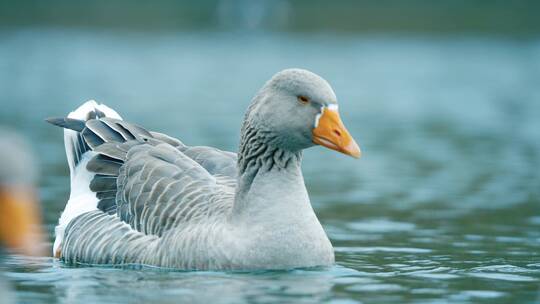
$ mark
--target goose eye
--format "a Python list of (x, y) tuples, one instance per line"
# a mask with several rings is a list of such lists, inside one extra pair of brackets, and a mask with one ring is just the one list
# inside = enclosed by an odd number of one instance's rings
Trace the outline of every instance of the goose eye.
[(301, 95), (297, 97), (299, 102), (303, 104), (307, 104), (309, 102), (309, 98), (308, 98), (305, 96), (304, 96)]

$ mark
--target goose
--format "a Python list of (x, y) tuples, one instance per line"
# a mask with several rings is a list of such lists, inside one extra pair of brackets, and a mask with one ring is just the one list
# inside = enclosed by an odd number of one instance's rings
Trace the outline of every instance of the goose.
[(334, 265), (335, 260), (333, 248), (311, 205), (301, 170), (302, 150), (319, 145), (359, 158), (361, 150), (340, 119), (336, 95), (326, 80), (310, 71), (299, 69), (286, 69), (274, 75), (254, 97), (244, 116), (238, 154), (204, 146), (189, 146), (177, 139), (124, 121), (115, 111), (105, 105), (89, 100), (65, 118), (49, 118), (48, 122), (64, 128), (64, 138), (71, 179), (71, 194), (55, 230), (54, 256), (69, 264), (88, 265), (145, 265), (186, 270), (240, 270), (285, 269)]
[(0, 128), (0, 137), (2, 141), (2, 149), (0, 149), (0, 251), (5, 250), (13, 253), (38, 256), (43, 254), (43, 235), (41, 231), (41, 214), (34, 184), (37, 175), (32, 155), (26, 142), (19, 134), (4, 128)]

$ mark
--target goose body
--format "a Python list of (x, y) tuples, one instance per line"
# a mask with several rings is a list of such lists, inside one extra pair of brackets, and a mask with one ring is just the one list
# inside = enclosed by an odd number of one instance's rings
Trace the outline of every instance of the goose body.
[(313, 73), (298, 69), (289, 69), (276, 74), (256, 95), (245, 115), (238, 154), (203, 146), (189, 146), (176, 139), (124, 121), (114, 110), (90, 100), (64, 118), (48, 119), (52, 123), (65, 128), (65, 142), (71, 176), (71, 195), (57, 227), (54, 255), (69, 263), (98, 264), (141, 264), (190, 270), (250, 269), (281, 269), (330, 265), (334, 263), (333, 248), (311, 206), (301, 171), (302, 149), (318, 144), (358, 157), (359, 149), (337, 116), (336, 97), (327, 82)]

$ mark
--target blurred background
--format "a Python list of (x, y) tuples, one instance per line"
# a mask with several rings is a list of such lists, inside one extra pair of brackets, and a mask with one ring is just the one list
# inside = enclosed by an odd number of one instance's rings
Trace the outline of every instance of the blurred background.
[(43, 122), (49, 116), (63, 116), (90, 98), (116, 109), (124, 119), (176, 137), (191, 145), (209, 145), (236, 152), (243, 114), (255, 92), (276, 72), (289, 67), (307, 68), (328, 80), (338, 96), (342, 118), (365, 152), (359, 161), (318, 147), (306, 150), (303, 168), (312, 203), (336, 250), (337, 267), (330, 269), (251, 274), (183, 273), (94, 268), (69, 268), (52, 259), (9, 255), (5, 260), (6, 274), (21, 301), (39, 303), (138, 302), (172, 303), (179, 299), (190, 302), (321, 302), (344, 303), (376, 302), (459, 303), (534, 303), (540, 300), (540, 1), (462, 1), (396, 0), (330, 1), (314, 0), (102, 1), (0, 1), (0, 125), (18, 132), (28, 140), (37, 159), (40, 176), (38, 185), (49, 249), (55, 224), (69, 195), (69, 179), (61, 130)]
[(36, 0), (25, 0), (21, 1), (1, 1), (0, 24), (5, 27), (36, 26), (93, 28), (98, 29), (119, 29), (143, 31), (168, 30), (173, 31), (206, 30), (229, 31), (245, 31), (254, 30), (288, 32), (337, 32), (350, 33), (385, 32), (442, 34), (447, 33), (476, 33), (518, 36), (538, 34), (540, 23), (538, 16), (540, 5), (536, 0), (525, 0), (504, 1), (500, 0), (442, 1), (416, 0), (401, 1), (397, 0), (343, 0), (335, 1), (313, 0), (219, 0), (191, 1), (183, 0), (141, 1), (118, 0), (112, 1), (99, 0), (90, 2), (85, 1), (52, 0), (47, 2)]

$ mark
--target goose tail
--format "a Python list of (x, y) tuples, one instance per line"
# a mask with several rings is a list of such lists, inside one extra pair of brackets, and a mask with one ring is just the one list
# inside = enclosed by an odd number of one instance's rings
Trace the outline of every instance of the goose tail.
[(103, 104), (99, 104), (93, 100), (89, 100), (68, 115), (67, 118), (53, 118), (47, 119), (47, 122), (64, 128), (64, 141), (67, 160), (69, 166), (71, 186), (70, 197), (55, 229), (56, 238), (53, 248), (53, 255), (59, 258), (65, 229), (74, 218), (83, 213), (97, 209), (97, 205), (99, 201), (95, 193), (90, 190), (90, 184), (95, 174), (89, 171), (86, 167), (87, 163), (95, 154), (85, 140), (80, 132), (84, 129), (85, 122), (91, 119), (107, 117), (121, 120), (122, 119), (117, 112)]
[(68, 114), (67, 118), (57, 118), (47, 119), (48, 122), (55, 125), (60, 126), (64, 128), (64, 141), (67, 159), (70, 170), (70, 175), (73, 180), (75, 174), (75, 170), (85, 154), (87, 152), (92, 150), (84, 140), (83, 137), (80, 133), (84, 127), (84, 122), (85, 122), (91, 119), (107, 117), (122, 120), (122, 119), (118, 113), (104, 104), (99, 104), (93, 100), (89, 100)]

